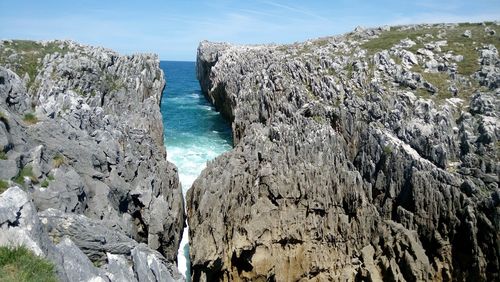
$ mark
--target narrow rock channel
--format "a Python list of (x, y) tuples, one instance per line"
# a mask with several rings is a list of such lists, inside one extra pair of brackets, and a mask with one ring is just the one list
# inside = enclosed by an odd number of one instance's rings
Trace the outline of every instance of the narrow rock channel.
[[(166, 75), (167, 85), (163, 94), (161, 108), (163, 118), (165, 134), (165, 144), (168, 150), (168, 160), (177, 165), (184, 196), (196, 178), (206, 166), (206, 162), (231, 149), (231, 130), (229, 126), (203, 96), (195, 74), (195, 62), (180, 62), (162, 61), (160, 65)], [(183, 234), (183, 238), (178, 253), (178, 264), (180, 272), (190, 281), (188, 231), (188, 227), (186, 227)]]

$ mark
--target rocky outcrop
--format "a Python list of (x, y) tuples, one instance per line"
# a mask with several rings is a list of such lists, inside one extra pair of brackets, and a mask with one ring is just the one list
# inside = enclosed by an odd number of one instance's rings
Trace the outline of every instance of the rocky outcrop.
[(21, 245), (25, 246), (39, 256), (46, 257), (55, 264), (58, 277), (62, 281), (184, 281), (183, 277), (179, 274), (175, 266), (167, 261), (161, 254), (148, 247), (129, 238), (119, 230), (106, 227), (99, 221), (90, 219), (83, 215), (78, 215), (74, 213), (66, 213), (56, 209), (49, 209), (37, 214), (35, 205), (29, 195), (18, 187), (12, 187), (0, 195), (0, 245), (13, 247)]
[[(499, 29), (496, 24), (427, 25), (357, 30), (349, 34), (283, 46), (237, 46), (202, 42), (198, 49), (197, 71), (201, 86), (206, 95), (232, 123), (235, 148), (209, 163), (188, 193), (187, 201), (193, 280), (198, 281), (381, 281), (427, 281), (496, 281), (500, 272), (500, 194), (499, 185), (500, 92), (498, 81), (500, 66), (497, 45), (499, 38), (492, 30)], [(471, 37), (462, 36), (467, 29)]]
[[(32, 42), (28, 41), (1, 41), (0, 49), (0, 180), (8, 186), (19, 185), (31, 195), (38, 211), (56, 209), (62, 213), (75, 214), (94, 220), (95, 224), (121, 234), (119, 245), (133, 243), (148, 252), (133, 256), (133, 260), (145, 260), (150, 265), (150, 252), (158, 251), (154, 262), (161, 278), (168, 264), (175, 264), (177, 251), (184, 224), (183, 200), (175, 166), (166, 161), (166, 152), (163, 143), (163, 126), (159, 105), (165, 82), (156, 55), (143, 55), (121, 56), (110, 50), (82, 45), (69, 41)], [(130, 260), (119, 257), (113, 252), (105, 252), (99, 258), (99, 263), (109, 262), (114, 268)], [(61, 248), (76, 248), (72, 245), (64, 243)], [(90, 234), (95, 230), (82, 230), (82, 234)], [(132, 249), (128, 249), (123, 255), (129, 255)], [(74, 239), (77, 248), (83, 248)], [(152, 275), (141, 272), (144, 277)]]

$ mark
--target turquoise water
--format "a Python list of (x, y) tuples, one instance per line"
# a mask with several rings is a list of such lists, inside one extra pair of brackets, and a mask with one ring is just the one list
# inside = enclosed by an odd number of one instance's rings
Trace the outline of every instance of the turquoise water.
[[(161, 110), (163, 116), (165, 143), (167, 150), (167, 158), (178, 167), (180, 181), (184, 195), (197, 177), (206, 166), (206, 162), (231, 149), (231, 127), (215, 110), (206, 100), (201, 92), (196, 76), (194, 62), (181, 62), (163, 61), (159, 64), (166, 76), (167, 85), (162, 97)], [(189, 280), (190, 275), (189, 268), (189, 256), (188, 231), (186, 227), (178, 254), (178, 268)]]

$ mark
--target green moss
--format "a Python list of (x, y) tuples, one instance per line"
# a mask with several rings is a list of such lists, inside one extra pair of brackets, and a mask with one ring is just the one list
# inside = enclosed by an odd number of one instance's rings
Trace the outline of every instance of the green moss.
[(64, 46), (60, 48), (60, 43), (52, 42), (45, 44), (45, 46), (38, 42), (25, 40), (14, 40), (10, 41), (4, 41), (3, 46), (0, 50), (0, 65), (5, 65), (9, 67), (21, 77), (28, 73), (30, 80), (28, 84), (28, 89), (31, 87), (39, 70), (43, 58), (48, 54), (58, 52), (63, 54), (68, 52), (68, 48)]
[(35, 124), (39, 121), (35, 114), (33, 113), (28, 113), (24, 115), (23, 119), (26, 123), (31, 124)]
[(55, 177), (51, 174), (50, 173), (47, 177), (48, 180), (50, 181), (54, 181), (55, 179)]
[(32, 169), (33, 168), (29, 165), (27, 165), (21, 170), (15, 178), (13, 178), (13, 181), (23, 186), (25, 177), (26, 177), (30, 178), (33, 183), (37, 183), (38, 181), (38, 180), (34, 175)]
[(41, 187), (46, 188), (49, 186), (49, 182), (48, 179), (44, 179), (41, 183), (41, 185), (40, 183)]
[(8, 158), (5, 152), (4, 151), (0, 151), (0, 160), (7, 160)]
[(2, 193), (7, 190), (10, 186), (8, 182), (2, 179), (0, 179), (0, 193)]
[(57, 281), (54, 264), (45, 259), (37, 256), (25, 247), (21, 246), (22, 247), (11, 248), (3, 246), (4, 247), (0, 247), (0, 280), (4, 282), (12, 282), (16, 281), (23, 282), (33, 281), (46, 282), (53, 282)]

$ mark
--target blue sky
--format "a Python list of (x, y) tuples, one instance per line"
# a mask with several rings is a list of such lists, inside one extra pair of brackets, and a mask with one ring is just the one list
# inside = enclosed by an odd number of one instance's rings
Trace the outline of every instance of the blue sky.
[(455, 22), (493, 20), (500, 20), (500, 0), (426, 0), (418, 1), (396, 0), (376, 0), (286, 1), (272, 0), (242, 1), (218, 0), (207, 1), (197, 0), (171, 1), (118, 1), (92, 0), (78, 1), (24, 0), (8, 1), (2, 0), (0, 4), (0, 39), (72, 39), (83, 43), (103, 46), (114, 49), (123, 54), (139, 52), (157, 52), (162, 60), (195, 60), (197, 44), (202, 40), (221, 41), (236, 43), (290, 43), (307, 39), (347, 32), (359, 25), (366, 27), (427, 22)]

